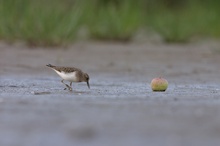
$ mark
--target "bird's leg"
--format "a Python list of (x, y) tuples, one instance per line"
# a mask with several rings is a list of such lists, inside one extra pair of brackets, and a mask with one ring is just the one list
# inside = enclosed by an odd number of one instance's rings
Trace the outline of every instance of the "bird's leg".
[(65, 88), (63, 89), (66, 90), (68, 87), (69, 91), (71, 87), (63, 82), (65, 80), (61, 80), (61, 81), (67, 88)]
[(70, 82), (69, 90), (72, 91), (72, 82)]

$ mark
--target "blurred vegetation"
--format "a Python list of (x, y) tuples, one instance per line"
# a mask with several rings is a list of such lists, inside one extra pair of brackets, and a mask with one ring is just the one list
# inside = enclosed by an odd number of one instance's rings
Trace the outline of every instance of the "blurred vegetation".
[(32, 45), (58, 45), (72, 42), (79, 37), (83, 30), (88, 38), (106, 40), (129, 41), (139, 29), (152, 29), (156, 32), (159, 33), (166, 42), (187, 42), (191, 37), (198, 36), (220, 37), (220, 0), (214, 0), (211, 1), (207, 0), (0, 0), (0, 39), (11, 41), (18, 40), (23, 40)]

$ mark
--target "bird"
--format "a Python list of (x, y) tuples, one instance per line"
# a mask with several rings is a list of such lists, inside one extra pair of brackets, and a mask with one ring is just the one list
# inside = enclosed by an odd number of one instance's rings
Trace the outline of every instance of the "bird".
[[(62, 83), (67, 87), (63, 89), (66, 90), (68, 87), (69, 91), (72, 91), (72, 82), (86, 82), (89, 89), (90, 89), (89, 79), (89, 75), (86, 73), (85, 73), (81, 70), (77, 68), (73, 67), (56, 66), (55, 65), (47, 64), (46, 66), (52, 69), (62, 78), (61, 83)], [(70, 85), (69, 85), (63, 82), (65, 81), (63, 80), (71, 82), (70, 83)]]

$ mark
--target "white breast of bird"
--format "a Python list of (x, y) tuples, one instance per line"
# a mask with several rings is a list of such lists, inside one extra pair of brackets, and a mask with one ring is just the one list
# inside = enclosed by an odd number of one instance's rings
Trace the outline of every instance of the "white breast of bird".
[(61, 71), (62, 72), (56, 71), (57, 74), (63, 79), (67, 81), (74, 82), (79, 82), (79, 81), (76, 75), (76, 72), (72, 72), (68, 73)]

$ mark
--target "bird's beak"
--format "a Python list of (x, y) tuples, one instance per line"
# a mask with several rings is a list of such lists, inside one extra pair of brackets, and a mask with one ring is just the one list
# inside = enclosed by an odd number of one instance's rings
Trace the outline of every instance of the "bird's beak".
[(90, 88), (89, 81), (87, 81), (87, 85), (90, 90)]

